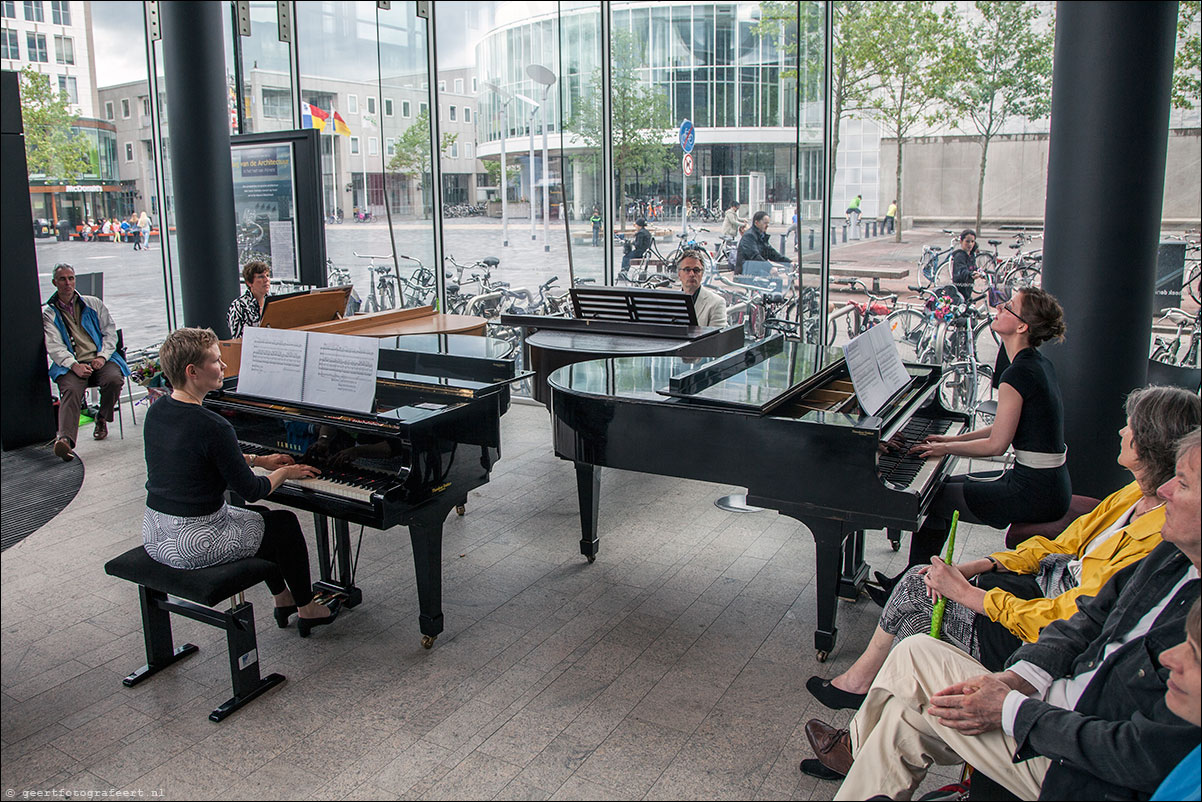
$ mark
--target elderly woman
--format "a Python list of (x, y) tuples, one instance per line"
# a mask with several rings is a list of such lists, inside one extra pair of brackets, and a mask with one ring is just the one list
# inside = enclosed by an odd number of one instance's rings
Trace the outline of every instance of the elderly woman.
[(242, 273), (247, 289), (245, 293), (231, 303), (227, 317), (228, 324), (233, 338), (241, 338), (245, 326), (258, 326), (261, 319), (266, 299), (270, 291), (271, 272), (269, 266), (261, 261), (251, 261), (244, 266)]
[[(1180, 718), (1198, 727), (1202, 725), (1202, 651), (1202, 611), (1196, 599), (1186, 620), (1186, 641), (1159, 654), (1160, 664), (1170, 670), (1165, 701), (1167, 708)], [(1202, 800), (1202, 747), (1196, 747), (1167, 777), (1152, 796), (1150, 800)]]
[(1163, 503), (1156, 490), (1175, 475), (1177, 441), (1202, 422), (1202, 402), (1197, 395), (1181, 389), (1155, 386), (1134, 391), (1127, 399), (1127, 424), (1120, 432), (1119, 464), (1131, 472), (1135, 480), (1106, 498), (1094, 511), (1075, 520), (1055, 541), (1035, 536), (1012, 550), (957, 565), (946, 565), (936, 556), (928, 566), (909, 569), (890, 597), (868, 648), (846, 671), (829, 682), (812, 676), (806, 687), (824, 706), (857, 709), (895, 642), (912, 634), (929, 631), (934, 598), (947, 597), (941, 636), (982, 662), (989, 670), (1001, 670), (1005, 660), (1022, 642), (1035, 642), (1046, 624), (1071, 617), (1077, 610), (1077, 597), (1095, 595), (1113, 574), (1144, 557), (1161, 542), (1160, 531), (1164, 521)]
[[(147, 498), (143, 524), (144, 548), (153, 559), (177, 569), (200, 569), (254, 556), (277, 564), (280, 573), (266, 581), (275, 601), (274, 617), (281, 628), (287, 627), (291, 615), (298, 612), (298, 632), (306, 638), (311, 628), (331, 623), (338, 612), (338, 601), (325, 605), (314, 600), (305, 539), (296, 516), (291, 511), (230, 507), (223, 498), (227, 487), (249, 502), (266, 497), (286, 480), (316, 476), (319, 470), (279, 453), (265, 456), (242, 454), (233, 427), (219, 415), (201, 406), (205, 394), (222, 386), (224, 371), (216, 335), (209, 329), (185, 328), (170, 333), (160, 350), (160, 362), (174, 392), (149, 407), (144, 424)], [(271, 471), (259, 477), (251, 469), (257, 466)]]

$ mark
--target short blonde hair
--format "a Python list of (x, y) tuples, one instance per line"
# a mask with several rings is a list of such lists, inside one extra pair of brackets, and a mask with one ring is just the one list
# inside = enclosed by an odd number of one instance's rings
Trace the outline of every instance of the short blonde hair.
[(160, 366), (173, 388), (183, 387), (186, 383), (186, 368), (190, 365), (199, 364), (204, 358), (208, 350), (220, 340), (211, 328), (180, 328), (168, 335), (159, 351)]

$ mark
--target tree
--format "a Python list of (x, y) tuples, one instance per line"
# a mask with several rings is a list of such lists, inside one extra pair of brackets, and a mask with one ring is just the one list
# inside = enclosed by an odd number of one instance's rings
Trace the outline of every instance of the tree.
[(1187, 110), (1194, 109), (1202, 92), (1202, 44), (1199, 32), (1195, 25), (1199, 12), (1200, 4), (1199, 0), (1182, 0), (1179, 4), (1178, 35), (1178, 42), (1172, 86), (1172, 101), (1175, 108)]
[(76, 181), (90, 167), (90, 153), (86, 138), (73, 127), (79, 117), (70, 111), (70, 103), (65, 92), (58, 92), (53, 89), (47, 75), (26, 66), (21, 72), (21, 104), (29, 175), (43, 174), (47, 179), (56, 179), (66, 183)]
[[(832, 127), (828, 164), (836, 165), (841, 121), (865, 108), (875, 86), (875, 71), (872, 61), (870, 30), (872, 3), (838, 0), (827, 5), (833, 15), (833, 58), (830, 95)], [(801, 34), (806, 44), (804, 50), (805, 64), (799, 63), (797, 31), (797, 4), (764, 0), (760, 4), (760, 21), (754, 29), (758, 35), (774, 39), (807, 78), (821, 88), (824, 65), (823, 38), (825, 34), (821, 13), (816, 4), (806, 4), (802, 6), (806, 13)], [(797, 77), (796, 69), (782, 71), (782, 77)]]
[(520, 174), (521, 167), (511, 162), (506, 164), (506, 179), (505, 186), (501, 186), (501, 163), (499, 159), (495, 161), (492, 160), (484, 161), (484, 165), (490, 185), (501, 187), (501, 191), (505, 192), (509, 184)]
[(1037, 31), (1039, 12), (1032, 4), (1003, 0), (980, 0), (974, 4), (982, 19), (953, 27), (956, 52), (949, 57), (955, 62), (956, 78), (946, 99), (955, 126), (965, 117), (981, 138), (975, 229), (980, 232), (988, 152), (991, 141), (1013, 117), (1034, 120), (1046, 117), (1050, 111), (1054, 33)]
[[(617, 176), (618, 191), (624, 193), (626, 177), (630, 174), (666, 169), (672, 164), (672, 150), (664, 142), (672, 127), (666, 94), (642, 80), (636, 71), (637, 66), (648, 63), (643, 48), (628, 31), (615, 30), (612, 37), (611, 68), (611, 127), (613, 166)], [(590, 90), (577, 105), (577, 111), (569, 125), (569, 129), (578, 133), (589, 147), (601, 150), (603, 137), (601, 96), (605, 90), (599, 68), (591, 80)], [(626, 223), (625, 203), (618, 203), (622, 230)]]
[[(933, 0), (917, 0), (904, 3), (867, 3), (865, 25), (868, 65), (876, 75), (877, 87), (866, 103), (869, 113), (887, 133), (896, 137), (896, 195), (901, 213), (903, 167), (902, 158), (904, 141), (919, 124), (934, 124), (956, 68), (954, 60), (943, 57), (949, 48), (948, 34), (959, 22), (949, 8), (942, 16), (935, 12)], [(897, 226), (895, 240), (901, 242), (901, 227)]]
[[(397, 140), (392, 158), (387, 165), (387, 171), (409, 176), (419, 181), (422, 187), (423, 196), (428, 197), (426, 190), (432, 167), (430, 148), (431, 125), (428, 110), (424, 108)], [(440, 155), (445, 155), (458, 138), (458, 134), (444, 132), (441, 137), (440, 146)]]

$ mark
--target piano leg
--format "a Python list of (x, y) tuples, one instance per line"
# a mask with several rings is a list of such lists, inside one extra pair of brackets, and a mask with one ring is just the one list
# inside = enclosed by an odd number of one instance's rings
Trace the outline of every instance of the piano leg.
[(580, 550), (590, 563), (595, 561), (598, 550), (598, 528), (600, 481), (600, 467), (578, 462), (575, 464), (577, 480), (582, 536), (580, 543)]
[[(320, 579), (312, 585), (317, 593), (324, 591), (343, 596), (343, 606), (350, 608), (357, 606), (362, 602), (362, 591), (354, 583), (350, 550), (349, 525), (347, 521), (314, 513), (316, 533), (316, 544)], [(333, 521), (332, 550), (329, 522)]]
[(421, 513), (407, 524), (410, 534), (413, 552), (419, 601), (419, 627), (422, 634), (422, 646), (427, 649), (431, 648), (436, 638), (443, 630), (444, 618), (441, 605), (442, 539), (443, 523), (450, 510), (445, 506), (440, 505), (435, 508)]
[(823, 519), (807, 519), (802, 522), (812, 531), (816, 547), (817, 627), (815, 633), (816, 660), (823, 663), (834, 647), (837, 639), (837, 629), (836, 624), (838, 595), (842, 577), (842, 560), (845, 535), (842, 522)]
[(838, 594), (839, 598), (853, 603), (858, 600), (868, 577), (869, 568), (863, 559), (864, 547), (864, 530), (857, 530), (848, 534), (843, 545), (842, 569)]

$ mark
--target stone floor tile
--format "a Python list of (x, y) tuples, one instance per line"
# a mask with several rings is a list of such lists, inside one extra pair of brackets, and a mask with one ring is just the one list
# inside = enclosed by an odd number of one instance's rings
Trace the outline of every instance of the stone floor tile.
[(521, 771), (520, 767), (477, 751), (469, 756), (436, 782), (419, 798), (445, 800), (490, 799), (500, 793)]
[(242, 776), (217, 762), (208, 758), (201, 747), (192, 747), (171, 758), (122, 787), (127, 792), (141, 792), (147, 796), (158, 794), (166, 798), (191, 800), (225, 798), (236, 788), (241, 788)]
[(621, 794), (615, 789), (606, 787), (573, 775), (548, 798), (552, 800), (576, 800), (606, 802), (622, 798)]

